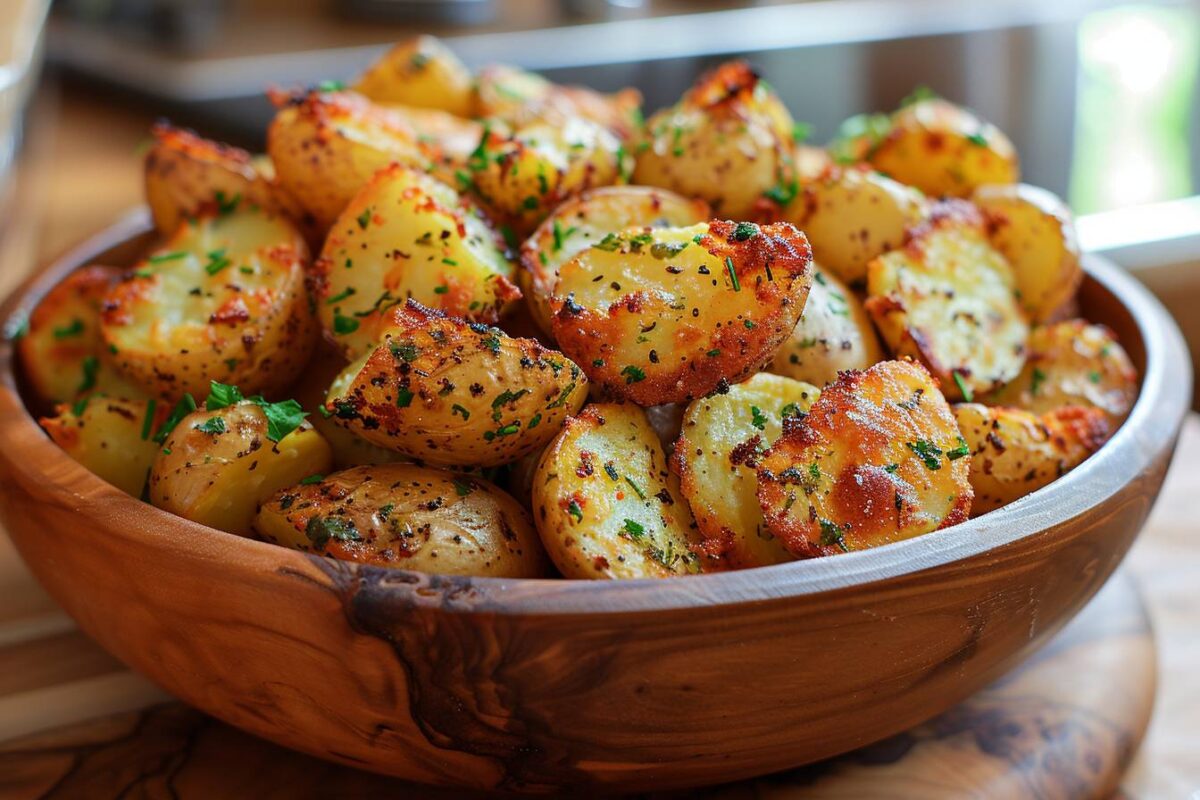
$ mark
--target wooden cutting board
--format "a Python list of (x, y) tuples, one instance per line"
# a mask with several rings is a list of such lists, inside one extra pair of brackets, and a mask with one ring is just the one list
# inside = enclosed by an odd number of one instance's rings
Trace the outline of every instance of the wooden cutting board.
[[(1148, 725), (1155, 691), (1155, 648), (1146, 614), (1131, 581), (1120, 572), (1063, 632), (1016, 671), (945, 714), (905, 734), (824, 763), (765, 778), (706, 790), (701, 795), (714, 798), (851, 799), (878, 797), (935, 799), (964, 797), (1061, 799), (1112, 796)], [(465, 797), (474, 795), (428, 789), (322, 762), (250, 736), (172, 701), (20, 738), (0, 745), (0, 798), (249, 798)], [(65, 630), (11, 647), (0, 647), (0, 674), (10, 681), (0, 707), (32, 720), (49, 707), (73, 703), (94, 707), (151, 700), (155, 691), (117, 665), (77, 633)], [(81, 673), (55, 685), (51, 677), (81, 669)], [(11, 683), (14, 673), (24, 674), (26, 686)]]

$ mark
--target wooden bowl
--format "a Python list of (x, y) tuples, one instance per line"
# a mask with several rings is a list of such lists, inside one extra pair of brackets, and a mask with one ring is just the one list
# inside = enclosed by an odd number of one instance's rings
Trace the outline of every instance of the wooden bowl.
[[(60, 604), (104, 647), (181, 699), (254, 734), (333, 761), (434, 784), (530, 791), (577, 785), (602, 790), (686, 787), (740, 779), (822, 759), (899, 732), (946, 709), (1017, 664), (1080, 609), (1118, 565), (1154, 502), (1189, 403), (1190, 365), (1172, 318), (1135, 280), (1110, 264), (1091, 258), (1080, 298), (1082, 313), (1115, 329), (1144, 377), (1140, 396), (1128, 421), (1103, 449), (1069, 475), (1015, 504), (953, 528), (872, 550), (727, 574), (622, 582), (478, 579), (423, 574), (337, 562), (226, 534), (179, 518), (123, 494), (66, 457), (38, 428), (18, 389), (11, 346), (0, 345), (0, 516), (31, 569)], [(63, 276), (87, 262), (126, 264), (149, 241), (143, 213), (88, 242), (28, 282), (2, 307), (2, 320), (27, 311)]]

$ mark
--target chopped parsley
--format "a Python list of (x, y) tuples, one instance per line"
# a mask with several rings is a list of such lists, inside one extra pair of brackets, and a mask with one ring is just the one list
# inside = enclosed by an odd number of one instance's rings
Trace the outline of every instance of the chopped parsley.
[(208, 260), (204, 268), (208, 275), (214, 276), (232, 264), (232, 259), (227, 257), (225, 247), (208, 252)]
[(451, 410), (452, 415), (457, 414), (461, 415), (464, 421), (468, 420), (470, 417), (470, 411), (461, 405), (456, 403), (452, 405)]
[(336, 517), (314, 517), (308, 520), (305, 531), (306, 536), (315, 547), (323, 550), (331, 539), (342, 541), (361, 541), (360, 536), (352, 523)]
[(347, 287), (345, 290), (336, 295), (331, 297), (326, 300), (326, 305), (334, 305), (348, 298), (356, 293), (356, 289), (353, 287)]
[(89, 391), (95, 387), (99, 368), (99, 360), (94, 356), (88, 356), (83, 359), (82, 363), (83, 377), (80, 386), (76, 389), (77, 393)]
[(148, 257), (147, 262), (151, 264), (157, 264), (180, 259), (186, 257), (187, 253), (183, 251), (176, 251), (172, 252), (155, 254)]
[(81, 319), (75, 318), (69, 325), (53, 328), (53, 336), (57, 339), (69, 338), (78, 336), (84, 332), (85, 326)]
[(182, 419), (198, 408), (192, 395), (186, 393), (172, 410), (170, 414), (154, 436), (155, 443), (162, 444)]
[(402, 408), (410, 407), (414, 394), (408, 387), (400, 387), (397, 392), (396, 402), (396, 406)]
[(926, 467), (931, 470), (936, 470), (940, 469), (941, 463), (939, 458), (942, 454), (942, 450), (933, 443), (927, 440), (916, 440), (915, 442), (906, 442), (906, 447), (918, 456), (923, 462)]
[(751, 423), (754, 427), (761, 431), (765, 430), (766, 423), (768, 418), (758, 407), (751, 405), (751, 412), (752, 416)]
[(958, 438), (958, 445), (945, 453), (948, 460), (953, 461), (966, 456), (970, 455), (970, 450), (968, 445), (964, 438), (960, 435)]
[(352, 333), (358, 329), (360, 324), (358, 320), (352, 317), (345, 316), (339, 313), (335, 313), (333, 325), (334, 333), (338, 335), (344, 335)]
[(623, 531), (635, 540), (636, 540), (643, 536), (645, 531), (644, 526), (632, 519), (625, 518), (623, 521)]
[(646, 496), (641, 487), (628, 476), (624, 476), (625, 481), (635, 492), (641, 500), (645, 500)]
[(468, 496), (473, 490), (473, 486), (463, 480), (455, 479), (453, 482), (457, 496), (462, 497)]
[(1030, 392), (1032, 396), (1036, 396), (1039, 394), (1040, 388), (1047, 376), (1041, 369), (1034, 367), (1032, 370), (1031, 377)]
[(848, 548), (845, 542), (844, 535), (845, 529), (833, 522), (824, 518), (819, 518), (819, 522), (821, 531), (820, 540), (820, 545), (828, 547), (833, 546), (837, 546), (844, 552), (848, 552)]
[(759, 226), (750, 222), (739, 222), (735, 227), (733, 233), (733, 239), (736, 241), (745, 241), (756, 235), (760, 232)]
[(578, 521), (582, 522), (583, 516), (582, 509), (577, 501), (571, 500), (567, 507), (567, 513)]
[(732, 258), (727, 256), (725, 260), (725, 264), (732, 284), (733, 289), (736, 293), (740, 291), (740, 283), (738, 277)]
[(300, 481), (300, 485), (313, 485), (319, 483), (324, 479), (324, 475), (317, 473), (304, 478)]
[(625, 377), (627, 385), (645, 380), (645, 374), (642, 369), (634, 365), (627, 365), (621, 370), (620, 374)]
[(810, 123), (799, 122), (793, 124), (792, 135), (793, 142), (797, 144), (803, 143), (811, 137), (813, 131), (813, 127)]
[(227, 429), (225, 419), (219, 416), (213, 416), (194, 428), (205, 433), (217, 435), (225, 433)]
[(372, 208), (368, 207), (360, 214), (355, 219), (361, 230), (366, 230), (373, 216)]
[(952, 371), (952, 377), (962, 396), (965, 402), (969, 403), (973, 402), (973, 393), (971, 389), (966, 383), (962, 375), (958, 370)]
[(149, 440), (152, 430), (156, 407), (156, 400), (152, 398), (147, 402), (146, 412), (143, 421), (141, 432), (141, 439), (144, 441)]

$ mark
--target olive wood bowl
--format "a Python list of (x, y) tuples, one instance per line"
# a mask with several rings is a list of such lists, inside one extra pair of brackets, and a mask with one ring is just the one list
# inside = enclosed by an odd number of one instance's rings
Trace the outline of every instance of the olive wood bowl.
[[(1181, 335), (1163, 307), (1135, 280), (1109, 263), (1090, 257), (1079, 301), (1083, 316), (1113, 327), (1143, 376), (1136, 407), (1112, 440), (1076, 470), (1018, 502), (955, 527), (876, 549), (752, 570), (665, 580), (596, 581), (476, 579), (386, 569), (334, 561), (217, 531), (161, 511), (117, 490), (70, 459), (42, 433), (26, 405), (9, 342), (0, 345), (0, 515), (24, 559), (48, 591), (102, 646), (182, 700), (247, 731), (322, 758), (426, 783), (485, 789), (548, 791), (568, 786), (594, 791), (689, 787), (760, 775), (829, 757), (897, 733), (943, 711), (1007, 671), (1061, 628), (1107, 580), (1137, 535), (1160, 489), (1190, 397), (1190, 364)], [(86, 263), (130, 264), (151, 239), (147, 216), (139, 211), (33, 276), (0, 310), (0, 321), (27, 312), (65, 275)]]

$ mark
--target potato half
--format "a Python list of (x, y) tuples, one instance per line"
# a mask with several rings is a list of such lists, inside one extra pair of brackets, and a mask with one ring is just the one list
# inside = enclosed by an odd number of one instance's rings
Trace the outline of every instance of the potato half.
[(392, 309), (410, 299), (456, 316), (494, 323), (508, 303), (520, 298), (520, 292), (511, 280), (515, 267), (505, 256), (501, 242), (474, 204), (434, 178), (397, 164), (378, 172), (352, 200), (331, 229), (320, 257), (313, 267), (318, 314), (326, 331), (352, 360), (376, 345)]
[(839, 372), (848, 369), (864, 369), (886, 358), (874, 328), (858, 297), (834, 277), (819, 267), (814, 267), (812, 286), (800, 321), (777, 351), (770, 367), (771, 372), (819, 386), (835, 381)]
[(1024, 363), (1029, 330), (1028, 319), (1016, 300), (1012, 270), (1005, 258), (989, 245), (979, 212), (964, 201), (949, 201), (938, 205), (929, 221), (910, 231), (907, 244), (876, 259), (869, 265), (867, 310), (893, 354), (920, 359), (939, 380), (946, 397), (969, 400), (1008, 382), (1019, 373)]
[(328, 443), (299, 415), (299, 406), (282, 410), (297, 425), (283, 436), (277, 436), (280, 410), (269, 410), (254, 402), (245, 401), (211, 411), (202, 409), (184, 416), (165, 438), (153, 464), (149, 481), (150, 503), (174, 514), (230, 533), (249, 536), (259, 504), (284, 487), (295, 485), (303, 479), (330, 472), (333, 458)]
[(212, 380), (239, 385), (246, 393), (274, 393), (290, 384), (307, 362), (318, 332), (305, 284), (307, 248), (301, 235), (286, 218), (246, 207), (223, 215), (203, 217), (181, 226), (177, 232), (104, 296), (100, 333), (118, 369), (147, 392), (172, 401), (186, 394), (205, 395)]
[(1011, 263), (1021, 305), (1035, 322), (1045, 321), (1073, 298), (1082, 280), (1081, 255), (1071, 211), (1060, 199), (1046, 190), (1026, 184), (980, 185), (973, 194), (972, 201), (984, 212), (990, 242)]
[(150, 468), (161, 447), (152, 438), (169, 413), (169, 406), (154, 401), (122, 399), (96, 396), (72, 406), (63, 405), (58, 408), (56, 416), (39, 420), (40, 424), (54, 442), (76, 461), (101, 478), (134, 497), (141, 497), (149, 476)]
[(566, 578), (630, 578), (665, 577), (700, 572), (703, 559), (691, 550), (697, 544), (692, 517), (680, 493), (677, 478), (668, 471), (662, 448), (642, 409), (631, 405), (592, 404), (568, 421), (545, 452), (534, 479), (533, 502), (535, 524), (551, 558)]
[(494, 64), (483, 67), (477, 75), (474, 116), (501, 121), (516, 129), (539, 121), (560, 127), (570, 119), (582, 118), (599, 124), (616, 134), (623, 140), (628, 140), (639, 127), (641, 116), (641, 94), (636, 89), (626, 88), (612, 94), (602, 94), (586, 87), (558, 85), (535, 73), (510, 65)]
[(681, 227), (697, 224), (708, 219), (708, 208), (702, 201), (689, 200), (667, 190), (640, 186), (609, 186), (588, 191), (567, 200), (557, 207), (520, 248), (522, 270), (517, 273), (522, 291), (538, 325), (547, 335), (552, 333), (550, 299), (562, 264), (608, 235), (633, 227)]
[(1138, 374), (1129, 357), (1117, 340), (1114, 333), (1105, 326), (1077, 319), (1035, 328), (1030, 336), (1028, 357), (1023, 370), (1005, 386), (980, 399), (990, 405), (1009, 405), (1042, 414), (1064, 406), (1081, 406), (1098, 408), (1105, 412), (1114, 432), (1130, 412), (1138, 394)]
[(761, 225), (715, 221), (685, 228), (635, 228), (605, 237), (563, 265), (551, 301), (553, 335), (562, 348), (607, 395), (647, 406), (692, 400), (728, 383), (738, 382), (759, 369), (794, 328), (804, 307), (811, 282), (811, 256), (805, 236), (788, 223)]
[(421, 35), (397, 43), (363, 72), (353, 85), (352, 89), (376, 102), (399, 104), (419, 108), (436, 109), (461, 117), (471, 117), (473, 108), (473, 80), (470, 72), (457, 56), (436, 37)]
[(953, 411), (960, 429), (971, 451), (970, 483), (975, 493), (970, 515), (976, 516), (1006, 505), (1052, 482), (1077, 466), (1101, 447), (1110, 435), (1110, 424), (1102, 409), (1066, 405), (1040, 415), (1014, 408), (990, 407), (973, 403), (955, 405)]
[(523, 508), (512, 498), (487, 481), (407, 464), (360, 466), (330, 475), (319, 482), (283, 489), (263, 504), (255, 521), (255, 529), (266, 541), (338, 559), (441, 574), (489, 577), (533, 578), (547, 575), (549, 565), (540, 542)]
[(450, 318), (411, 302), (395, 312), (381, 343), (363, 359), (349, 366), (332, 386), (325, 407), (342, 424), (366, 440), (430, 464), (452, 466), (492, 466), (511, 462), (544, 446), (560, 428), (563, 420), (581, 407), (587, 396), (587, 378), (575, 363), (529, 339), (513, 339), (497, 329)]
[(686, 409), (680, 439), (676, 442), (671, 460), (672, 469), (680, 476), (681, 491), (687, 501), (703, 538), (701, 548), (707, 566), (737, 569), (775, 564), (795, 558), (767, 529), (757, 497), (758, 481), (756, 472), (759, 458), (780, 436), (784, 426), (806, 414), (821, 392), (813, 385), (761, 372), (745, 382), (731, 386), (728, 392), (694, 400)]
[(927, 370), (912, 362), (886, 361), (861, 372), (847, 372), (823, 391), (806, 416), (784, 426), (782, 437), (759, 459), (758, 497), (768, 529), (792, 553), (802, 558), (858, 550), (906, 539), (967, 520), (973, 494), (968, 478), (971, 453), (957, 426), (951, 409)]

